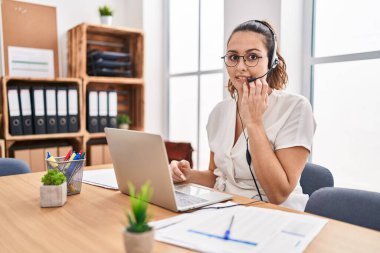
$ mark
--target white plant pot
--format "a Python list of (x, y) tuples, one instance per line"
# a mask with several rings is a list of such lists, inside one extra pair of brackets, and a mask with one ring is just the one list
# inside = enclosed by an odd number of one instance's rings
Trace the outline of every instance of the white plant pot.
[(127, 253), (148, 253), (153, 252), (154, 244), (154, 229), (152, 228), (151, 230), (143, 233), (132, 233), (125, 230), (123, 234), (124, 240), (125, 249)]
[(129, 124), (120, 124), (119, 123), (118, 128), (123, 129), (124, 129), (128, 130), (129, 128)]
[(42, 185), (40, 188), (40, 206), (43, 207), (57, 207), (62, 206), (66, 203), (67, 199), (67, 182), (65, 182), (60, 185), (56, 186), (57, 185)]
[(112, 18), (114, 17), (110, 16), (100, 16), (101, 22), (101, 24), (106, 25), (112, 25)]

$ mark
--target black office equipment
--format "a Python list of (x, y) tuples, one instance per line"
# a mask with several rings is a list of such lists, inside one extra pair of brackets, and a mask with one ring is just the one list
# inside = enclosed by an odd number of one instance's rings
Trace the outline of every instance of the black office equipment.
[(105, 76), (126, 77), (132, 77), (132, 72), (130, 69), (132, 65), (130, 59), (131, 58), (129, 53), (106, 51), (91, 50), (93, 51), (88, 52), (87, 57), (87, 71), (89, 75), (96, 76)]
[(117, 114), (117, 92), (115, 91), (109, 91), (108, 94), (108, 127), (116, 128), (117, 126), (117, 118), (116, 120)]
[(78, 100), (78, 90), (75, 88), (69, 88), (68, 91), (68, 131), (71, 132), (75, 132), (79, 131), (79, 120), (78, 111), (79, 113), (78, 107), (79, 109)]
[(58, 131), (57, 116), (57, 105), (56, 88), (54, 87), (49, 87), (45, 89), (45, 99), (46, 105), (45, 103), (46, 113), (46, 132), (49, 133), (57, 133)]
[(96, 91), (90, 91), (88, 92), (87, 105), (87, 131), (91, 133), (98, 132), (98, 92)]
[(46, 133), (46, 129), (45, 106), (45, 100), (44, 91), (43, 87), (32, 87), (32, 104), (33, 120), (35, 132), (35, 134), (44, 134)]
[(9, 123), (9, 128), (10, 134), (15, 135), (21, 135), (23, 134), (22, 130), (21, 121), (21, 117), (19, 100), (19, 96), (17, 87), (9, 87), (8, 89), (8, 93)]
[(57, 105), (58, 111), (57, 109), (58, 127), (58, 132), (60, 133), (64, 133), (68, 132), (68, 123), (67, 100), (67, 90), (68, 89), (59, 87), (58, 89), (57, 87)]
[(98, 102), (99, 108), (99, 132), (104, 132), (104, 128), (107, 127), (108, 122), (107, 117), (108, 119), (108, 98), (107, 91), (99, 91), (98, 95), (99, 103)]
[(22, 124), (23, 134), (25, 135), (29, 135), (33, 134), (33, 129), (32, 108), (30, 91), (30, 87), (20, 87), (19, 92), (20, 102), (21, 106)]

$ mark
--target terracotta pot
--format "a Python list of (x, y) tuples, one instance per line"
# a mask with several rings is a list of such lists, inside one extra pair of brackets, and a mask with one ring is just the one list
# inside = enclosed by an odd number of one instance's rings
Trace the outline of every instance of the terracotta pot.
[(148, 253), (153, 252), (154, 244), (154, 229), (152, 228), (151, 230), (146, 232), (140, 233), (134, 233), (124, 230), (123, 237), (124, 237), (124, 241), (125, 249), (127, 253)]
[(120, 124), (119, 123), (118, 128), (123, 129), (124, 129), (128, 130), (129, 128), (129, 124), (127, 124), (123, 123), (125, 124)]
[(57, 185), (42, 185), (40, 188), (40, 206), (43, 207), (57, 207), (62, 206), (66, 203), (67, 199), (67, 182), (65, 182), (60, 185), (56, 186)]
[(101, 22), (101, 24), (106, 25), (112, 25), (112, 16), (100, 16)]

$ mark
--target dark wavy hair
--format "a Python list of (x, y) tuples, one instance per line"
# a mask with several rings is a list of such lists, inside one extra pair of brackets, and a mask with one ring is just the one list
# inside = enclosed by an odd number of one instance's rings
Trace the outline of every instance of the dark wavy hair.
[[(273, 28), (267, 21), (263, 21), (249, 20), (237, 26), (232, 32), (227, 42), (227, 46), (230, 41), (231, 37), (237, 32), (243, 32), (248, 31), (257, 33), (262, 34), (265, 38), (264, 44), (265, 44), (268, 54), (268, 67), (269, 69), (272, 62), (274, 48), (275, 46), (271, 29), (275, 33)], [(279, 63), (273, 70), (269, 72), (267, 78), (268, 84), (271, 88), (279, 90), (285, 88), (288, 80), (288, 76), (286, 72), (286, 64), (284, 59), (279, 51), (279, 47), (278, 46), (276, 52)], [(229, 79), (228, 84), (228, 89), (232, 97), (236, 89), (233, 85)]]

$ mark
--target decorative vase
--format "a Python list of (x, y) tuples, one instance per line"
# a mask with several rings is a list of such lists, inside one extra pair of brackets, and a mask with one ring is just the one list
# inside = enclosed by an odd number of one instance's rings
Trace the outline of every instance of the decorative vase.
[(42, 185), (40, 188), (40, 206), (43, 207), (57, 207), (62, 206), (66, 203), (67, 197), (67, 183), (66, 181), (60, 185)]
[(101, 22), (101, 24), (106, 25), (112, 25), (112, 18), (114, 17), (110, 16), (100, 16)]
[(148, 253), (153, 252), (154, 244), (154, 229), (152, 228), (151, 230), (146, 232), (140, 233), (133, 233), (126, 230), (125, 229), (123, 235), (124, 239), (124, 243), (125, 249), (127, 253)]
[(123, 129), (124, 129), (128, 130), (129, 128), (129, 124), (128, 124), (122, 123), (124, 124), (120, 124), (119, 123), (118, 128)]

